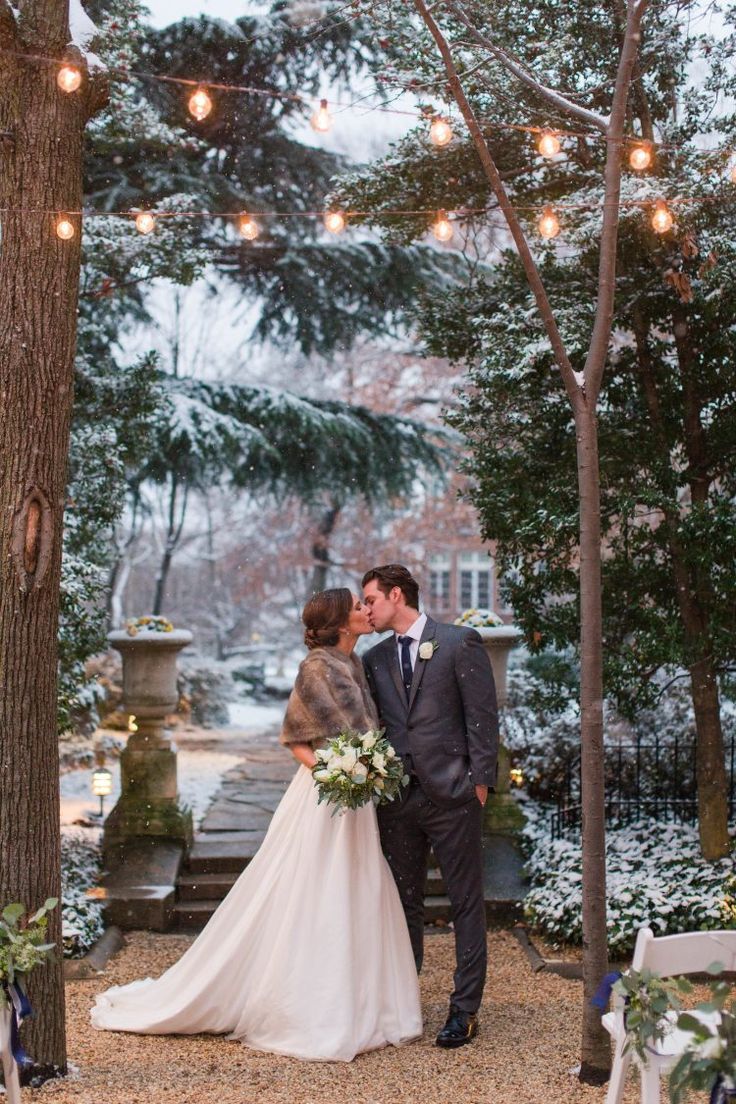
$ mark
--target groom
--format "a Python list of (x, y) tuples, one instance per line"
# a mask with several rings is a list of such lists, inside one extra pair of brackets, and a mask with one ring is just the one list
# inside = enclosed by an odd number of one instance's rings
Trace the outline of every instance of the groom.
[(418, 971), (423, 957), (423, 909), (427, 860), (430, 845), (438, 862), (452, 906), (456, 945), (456, 966), (449, 1015), (435, 1042), (442, 1047), (458, 1047), (471, 1041), (477, 1031), (477, 1015), (485, 980), (487, 955), (481, 836), (483, 806), (496, 779), (498, 721), (493, 672), (479, 636), (474, 630), (437, 622), (419, 611), (419, 587), (407, 568), (396, 563), (368, 570), (363, 579), (364, 599), (376, 632), (394, 631), (363, 657), (367, 678), (388, 738), (403, 761), (410, 780), (400, 799), (377, 807), (382, 846), (400, 892)]

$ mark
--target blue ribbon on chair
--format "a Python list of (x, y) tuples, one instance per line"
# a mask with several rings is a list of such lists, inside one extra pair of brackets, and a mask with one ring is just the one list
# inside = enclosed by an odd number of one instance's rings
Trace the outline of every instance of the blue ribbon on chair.
[(605, 1012), (609, 1004), (613, 987), (622, 975), (621, 971), (613, 971), (606, 974), (601, 981), (594, 995), (591, 999), (590, 1003), (602, 1011)]
[(716, 1078), (712, 1087), (709, 1104), (728, 1104), (728, 1102), (736, 1098), (736, 1092), (730, 1090), (726, 1087), (724, 1075), (719, 1073)]
[(20, 1026), (23, 1020), (33, 1015), (31, 1003), (20, 982), (16, 981), (6, 985), (6, 991), (10, 1000), (11, 1008), (10, 1036), (11, 1052), (14, 1060), (20, 1069), (32, 1064), (32, 1060), (25, 1051), (20, 1040)]

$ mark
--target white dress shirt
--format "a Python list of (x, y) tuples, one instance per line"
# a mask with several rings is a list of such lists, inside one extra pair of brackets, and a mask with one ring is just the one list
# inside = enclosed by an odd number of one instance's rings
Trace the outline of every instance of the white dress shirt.
[(422, 613), (410, 627), (403, 633), (395, 633), (397, 652), (399, 663), (399, 667), (401, 670), (401, 645), (399, 642), (398, 636), (411, 637), (412, 641), (410, 648), (410, 656), (412, 671), (415, 668), (418, 654), (420, 640), (427, 621), (427, 615)]

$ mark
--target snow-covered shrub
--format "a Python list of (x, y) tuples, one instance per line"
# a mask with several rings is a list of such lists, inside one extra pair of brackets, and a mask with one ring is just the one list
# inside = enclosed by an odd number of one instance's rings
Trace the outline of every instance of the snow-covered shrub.
[(181, 700), (180, 709), (188, 709), (192, 722), (205, 727), (226, 726), (229, 722), (228, 702), (233, 701), (236, 695), (229, 672), (217, 669), (211, 661), (208, 665), (187, 664), (178, 671), (178, 688)]
[[(607, 832), (607, 897), (609, 952), (620, 956), (632, 949), (638, 928), (648, 926), (658, 935), (689, 931), (736, 927), (736, 876), (733, 858), (725, 858), (712, 864), (701, 857), (697, 829), (687, 825), (644, 820)], [(531, 886), (524, 905), (527, 918), (552, 944), (582, 942), (582, 858), (580, 842), (552, 838), (549, 829), (549, 811), (531, 801), (525, 803), (527, 821), (523, 837)]]
[(64, 957), (82, 957), (103, 933), (102, 906), (100, 901), (86, 896), (86, 891), (97, 883), (101, 867), (100, 829), (64, 826), (62, 830), (61, 847), (62, 873), (62, 934)]

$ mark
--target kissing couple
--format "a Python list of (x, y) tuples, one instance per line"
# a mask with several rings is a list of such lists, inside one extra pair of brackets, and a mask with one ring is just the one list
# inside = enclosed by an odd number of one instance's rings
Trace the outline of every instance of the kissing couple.
[[(276, 810), (260, 849), (185, 955), (157, 979), (145, 979), (101, 993), (91, 1014), (94, 1027), (107, 1030), (157, 1034), (223, 1033), (251, 1048), (307, 1060), (350, 1061), (359, 1053), (416, 1040), (423, 1032), (418, 980), (423, 954), (423, 907), (428, 854), (431, 847), (441, 870), (453, 911), (456, 965), (448, 1018), (435, 1043), (449, 1049), (469, 1043), (476, 1033), (487, 963), (481, 836), (483, 806), (496, 778), (498, 723), (493, 673), (477, 631), (437, 622), (419, 611), (419, 587), (406, 566), (392, 563), (366, 572), (360, 598), (347, 589), (326, 590), (311, 597), (302, 614), (308, 653), (300, 666), (279, 737), (301, 764)], [(376, 806), (371, 802), (337, 816), (318, 800), (312, 772), (316, 750), (342, 732), (360, 733), (381, 727), (399, 757), (410, 780), (393, 802)], [(361, 659), (353, 652), (359, 636), (392, 631)]]

